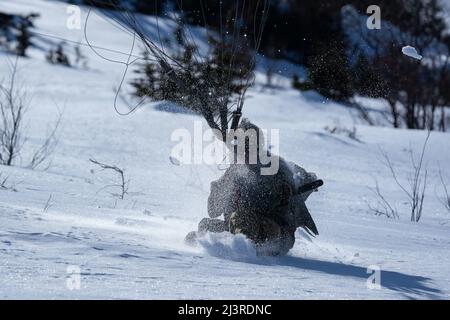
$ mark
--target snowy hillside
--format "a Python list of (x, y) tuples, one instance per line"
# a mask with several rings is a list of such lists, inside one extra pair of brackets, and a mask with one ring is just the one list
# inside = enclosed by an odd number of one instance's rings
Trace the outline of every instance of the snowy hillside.
[[(418, 223), (410, 222), (408, 203), (403, 191), (396, 185), (388, 168), (382, 163), (380, 149), (386, 150), (404, 184), (412, 172), (408, 150), (410, 146), (419, 153), (427, 132), (366, 126), (354, 118), (348, 107), (326, 100), (314, 93), (303, 94), (289, 87), (289, 80), (279, 77), (284, 88), (263, 90), (264, 74), (257, 74), (258, 83), (250, 92), (244, 111), (246, 116), (263, 128), (280, 130), (280, 154), (314, 172), (325, 182), (325, 186), (307, 201), (321, 235), (314, 239), (299, 230), (295, 246), (285, 258), (257, 257), (247, 239), (224, 234), (206, 236), (198, 247), (186, 246), (183, 239), (207, 213), (206, 206), (210, 182), (221, 176), (222, 171), (208, 165), (176, 166), (168, 160), (174, 144), (170, 139), (173, 131), (182, 127), (194, 132), (194, 123), (202, 119), (192, 115), (159, 111), (154, 105), (148, 105), (127, 116), (119, 116), (113, 109), (114, 94), (125, 67), (101, 59), (87, 47), (80, 48), (88, 59), (88, 68), (69, 68), (48, 64), (45, 59), (46, 50), (60, 40), (42, 36), (35, 39), (36, 47), (30, 50), (30, 58), (20, 59), (18, 78), (32, 93), (32, 106), (29, 112), (26, 135), (32, 147), (38, 148), (43, 141), (47, 127), (57, 116), (57, 108), (64, 110), (59, 143), (48, 170), (1, 166), (1, 177), (9, 177), (6, 189), (0, 191), (0, 298), (101, 298), (162, 299), (166, 298), (235, 299), (418, 299), (450, 299), (450, 213), (440, 201), (443, 192), (439, 177), (439, 167), (450, 184), (450, 133), (432, 132), (425, 159), (428, 170), (428, 184), (422, 220)], [(36, 22), (37, 32), (76, 41), (84, 41), (83, 30), (66, 29), (67, 5), (56, 1), (32, 0), (2, 0), (0, 11), (11, 13), (39, 12), (41, 16)], [(89, 38), (93, 45), (128, 53), (133, 39), (94, 13), (89, 21)], [(88, 161), (92, 158), (124, 168), (130, 192), (123, 201), (111, 194), (115, 189), (105, 189), (115, 178)], [(375, 187), (375, 178), (387, 199), (396, 206), (400, 216), (398, 220), (374, 215), (368, 204), (376, 205), (378, 199), (371, 189)], [(81, 270), (81, 289), (69, 290), (67, 280), (73, 265)], [(368, 289), (367, 280), (376, 265), (381, 269), (381, 289)], [(0, 79), (7, 79), (13, 57), (0, 52)], [(351, 130), (355, 124), (357, 139), (351, 139), (347, 134), (331, 133), (323, 128), (337, 126)], [(124, 60), (126, 56), (109, 51), (104, 53), (108, 58)], [(368, 101), (375, 108), (379, 108), (379, 101)], [(155, 19), (148, 18), (149, 27), (155, 24)], [(162, 30), (171, 25), (160, 21)], [(30, 155), (24, 153), (24, 164)]]

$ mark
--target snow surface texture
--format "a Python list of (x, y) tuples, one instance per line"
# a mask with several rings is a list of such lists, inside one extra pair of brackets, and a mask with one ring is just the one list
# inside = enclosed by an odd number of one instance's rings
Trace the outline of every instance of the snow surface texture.
[[(332, 134), (323, 127), (337, 125), (352, 129), (354, 121), (348, 108), (325, 99), (314, 93), (300, 93), (287, 87), (266, 91), (259, 85), (250, 91), (245, 110), (246, 116), (263, 128), (280, 128), (280, 154), (319, 175), (326, 182), (321, 191), (310, 196), (308, 204), (321, 235), (314, 239), (299, 230), (295, 246), (288, 256), (280, 258), (258, 257), (247, 239), (224, 234), (207, 236), (194, 248), (185, 245), (183, 239), (187, 232), (195, 229), (199, 220), (207, 215), (206, 206), (210, 182), (223, 174), (217, 168), (204, 165), (173, 165), (169, 159), (171, 147), (170, 134), (177, 128), (193, 129), (193, 123), (201, 118), (187, 114), (163, 112), (150, 105), (125, 118), (118, 115), (113, 110), (114, 91), (122, 77), (123, 67), (102, 60), (86, 48), (81, 48), (89, 60), (89, 69), (54, 66), (45, 62), (45, 51), (55, 40), (43, 38), (34, 40), (39, 47), (30, 51), (31, 58), (20, 60), (19, 76), (33, 93), (33, 108), (29, 111), (27, 138), (37, 149), (45, 135), (43, 130), (56, 115), (55, 104), (65, 108), (59, 145), (48, 171), (30, 170), (18, 167), (1, 167), (0, 171), (17, 190), (0, 190), (0, 298), (118, 298), (317, 299), (347, 299), (366, 298), (377, 299), (450, 299), (450, 214), (438, 199), (441, 193), (437, 172), (440, 165), (446, 177), (450, 178), (450, 135), (432, 132), (426, 157), (429, 174), (429, 186), (422, 220), (418, 224), (410, 222), (406, 198), (393, 181), (388, 169), (379, 161), (381, 148), (387, 151), (404, 184), (410, 172), (409, 144), (418, 152), (425, 138), (425, 132), (356, 125), (358, 140), (351, 139), (345, 134)], [(83, 39), (82, 31), (66, 29), (66, 4), (53, 1), (31, 0), (5, 0), (0, 2), (0, 11), (21, 13), (38, 12), (43, 16), (37, 21), (37, 31), (79, 41)], [(90, 21), (89, 35), (93, 44), (125, 52), (129, 51), (132, 39), (98, 16), (93, 15)], [(90, 163), (89, 158), (123, 167), (130, 182), (129, 194), (122, 201), (111, 195), (112, 189), (101, 190), (115, 178)], [(376, 216), (368, 209), (367, 202), (374, 203), (376, 198), (370, 189), (376, 177), (386, 197), (399, 209), (399, 221)], [(368, 289), (369, 266), (381, 268), (381, 289)], [(8, 57), (0, 53), (0, 74), (5, 78), (8, 72)], [(77, 267), (80, 272), (80, 288), (67, 285)], [(280, 69), (280, 83), (290, 83), (283, 75), (290, 70)], [(123, 55), (104, 52), (109, 58), (125, 60)], [(376, 110), (380, 101), (367, 100)], [(257, 73), (257, 83), (262, 83), (264, 76)], [(153, 26), (156, 20), (148, 18), (148, 25)], [(160, 21), (163, 29), (170, 26)]]

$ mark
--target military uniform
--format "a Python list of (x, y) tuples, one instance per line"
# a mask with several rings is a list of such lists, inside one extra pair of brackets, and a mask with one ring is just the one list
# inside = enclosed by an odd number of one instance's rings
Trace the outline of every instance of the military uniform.
[[(207, 232), (230, 232), (234, 234), (243, 234), (255, 243), (261, 254), (270, 255), (284, 255), (293, 247), (295, 240), (295, 232), (298, 227), (302, 227), (311, 233), (318, 234), (317, 229), (305, 204), (306, 200), (312, 191), (296, 194), (298, 188), (317, 179), (315, 175), (292, 163), (288, 163), (283, 158), (278, 158), (279, 164), (279, 171), (273, 175), (261, 175), (262, 164), (232, 164), (220, 179), (211, 183), (211, 190), (208, 200), (208, 214), (210, 218), (203, 219), (199, 225), (198, 233), (203, 234)], [(218, 218), (223, 216), (223, 220)]]

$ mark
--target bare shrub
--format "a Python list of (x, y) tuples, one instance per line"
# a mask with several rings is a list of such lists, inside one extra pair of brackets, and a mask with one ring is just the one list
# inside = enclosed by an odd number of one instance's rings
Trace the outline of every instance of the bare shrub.
[(44, 142), (34, 153), (28, 166), (29, 168), (34, 169), (36, 168), (46, 161), (48, 158), (55, 150), (59, 141), (58, 131), (62, 118), (62, 114), (63, 113), (59, 112), (58, 117), (53, 127), (50, 131)]
[(350, 128), (347, 127), (343, 125), (338, 121), (335, 121), (335, 124), (331, 126), (327, 126), (323, 129), (331, 134), (342, 135), (343, 135), (349, 138), (358, 142), (361, 142), (357, 135), (357, 129), (355, 125), (354, 125)]
[(23, 120), (28, 104), (28, 100), (25, 91), (16, 88), (16, 80), (17, 64), (15, 63), (12, 70), (9, 84), (7, 85), (0, 84), (0, 113), (1, 117), (0, 138), (0, 163), (3, 165), (11, 166), (14, 160), (19, 154), (24, 142), (22, 135), (23, 129)]
[(378, 181), (374, 180), (376, 185), (375, 189), (371, 189), (375, 194), (376, 195), (378, 200), (377, 205), (378, 206), (374, 207), (369, 203), (367, 203), (370, 211), (372, 211), (375, 215), (380, 216), (384, 216), (388, 218), (397, 219), (399, 218), (398, 212), (396, 208), (392, 206), (388, 200), (383, 196), (379, 187)]
[(90, 162), (98, 166), (103, 170), (111, 170), (117, 173), (118, 174), (120, 179), (119, 183), (105, 186), (103, 189), (114, 187), (118, 188), (120, 189), (120, 193), (113, 193), (114, 196), (118, 196), (122, 201), (124, 199), (126, 194), (128, 194), (128, 189), (129, 183), (130, 181), (125, 179), (124, 170), (116, 166), (107, 164), (101, 163), (94, 159), (90, 159)]
[(1, 172), (0, 174), (0, 190), (7, 190), (11, 191), (16, 192), (18, 191), (16, 187), (18, 183), (9, 183), (9, 176), (4, 176)]
[[(24, 123), (25, 117), (31, 102), (28, 92), (21, 84), (17, 82), (17, 69), (18, 59), (12, 64), (10, 78), (6, 84), (0, 82), (0, 164), (10, 166), (15, 165), (15, 160), (20, 157), (21, 152), (26, 142), (24, 135), (25, 128)], [(34, 169), (48, 159), (55, 149), (58, 142), (57, 134), (61, 121), (62, 115), (60, 112), (58, 118), (49, 135), (45, 138), (44, 142), (33, 154), (28, 167)]]
[(447, 185), (445, 182), (443, 174), (441, 170), (439, 170), (439, 176), (442, 187), (444, 194), (444, 198), (442, 199), (440, 199), (443, 204), (448, 211), (450, 212), (450, 196)]
[[(381, 151), (383, 157), (386, 165), (389, 169), (393, 179), (397, 185), (404, 193), (407, 196), (410, 207), (410, 211), (411, 221), (415, 222), (419, 222), (422, 216), (424, 202), (427, 184), (428, 172), (423, 163), (427, 145), (430, 135), (430, 131), (428, 131), (427, 136), (417, 160), (411, 147), (409, 150), (411, 165), (414, 173), (408, 177), (409, 185), (405, 185), (400, 182), (396, 171), (388, 155), (385, 151)], [(392, 207), (384, 199), (383, 201), (388, 207)], [(383, 199), (379, 191), (379, 196)]]

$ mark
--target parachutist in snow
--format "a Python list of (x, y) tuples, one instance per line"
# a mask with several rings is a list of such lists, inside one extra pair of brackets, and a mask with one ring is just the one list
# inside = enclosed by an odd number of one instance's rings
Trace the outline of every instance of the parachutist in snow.
[[(185, 55), (180, 56), (167, 54), (161, 44), (159, 45), (147, 36), (146, 30), (135, 16), (127, 10), (116, 10), (113, 20), (133, 34), (133, 44), (125, 71), (132, 64), (130, 60), (136, 40), (140, 41), (146, 52), (157, 65), (159, 85), (154, 88), (155, 77), (151, 76), (149, 82), (138, 83), (139, 92), (138, 96), (174, 102), (202, 116), (208, 125), (227, 146), (233, 156), (232, 164), (221, 178), (211, 184), (211, 193), (208, 200), (208, 213), (210, 217), (201, 221), (199, 225), (199, 233), (228, 231), (234, 234), (244, 234), (260, 248), (265, 248), (260, 253), (279, 255), (287, 253), (295, 242), (295, 230), (300, 226), (313, 234), (319, 234), (304, 202), (312, 190), (305, 190), (304, 186), (316, 181), (316, 176), (293, 164), (289, 164), (283, 158), (263, 155), (264, 137), (258, 127), (241, 118), (248, 89), (254, 84), (255, 78), (254, 71), (270, 6), (270, 1), (264, 0), (249, 6), (238, 1), (231, 6), (225, 22), (220, 14), (221, 30), (220, 38), (208, 37), (213, 44), (211, 54), (201, 57), (198, 50), (192, 50), (192, 45), (186, 45)], [(232, 143), (228, 136), (235, 134), (236, 129), (257, 131), (247, 144), (246, 139)], [(146, 100), (143, 100), (126, 113), (120, 113), (117, 108), (118, 89), (114, 103), (114, 107), (119, 114), (126, 115), (132, 112)], [(198, 233), (193, 232), (186, 237), (186, 241), (194, 241)], [(241, 36), (253, 29), (253, 37)], [(118, 6), (110, 2), (114, 8)]]
[[(279, 161), (279, 169), (274, 175), (261, 175), (261, 168), (264, 167), (258, 156), (258, 160), (254, 165), (248, 161), (251, 150), (257, 150), (259, 156), (259, 146), (264, 145), (264, 137), (262, 131), (244, 118), (239, 127), (244, 130), (254, 129), (257, 133), (257, 140), (248, 139), (245, 147), (244, 162), (237, 161), (230, 166), (221, 178), (211, 183), (211, 190), (208, 200), (208, 210), (209, 218), (205, 218), (199, 223), (198, 232), (190, 232), (186, 238), (186, 242), (195, 242), (196, 236), (201, 236), (208, 232), (229, 232), (233, 234), (243, 234), (255, 244), (260, 255), (284, 255), (292, 248), (295, 242), (295, 230), (300, 227), (305, 229), (309, 234), (318, 235), (318, 230), (306, 206), (305, 202), (311, 193), (322, 185), (322, 181), (317, 179), (315, 174), (307, 172), (296, 164), (290, 163), (279, 157), (271, 161)], [(255, 149), (250, 148), (251, 141), (256, 141)]]

